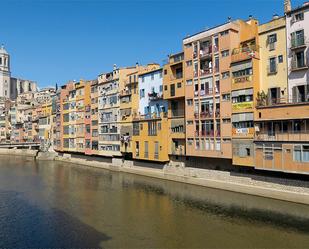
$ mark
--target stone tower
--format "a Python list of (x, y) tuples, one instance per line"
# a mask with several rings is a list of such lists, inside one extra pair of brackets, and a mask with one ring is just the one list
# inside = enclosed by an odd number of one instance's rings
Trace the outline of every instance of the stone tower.
[(3, 97), (10, 98), (10, 80), (11, 76), (10, 69), (10, 59), (9, 55), (5, 49), (3, 45), (0, 48), (0, 98)]
[(286, 13), (290, 11), (291, 11), (291, 0), (284, 0), (284, 13)]

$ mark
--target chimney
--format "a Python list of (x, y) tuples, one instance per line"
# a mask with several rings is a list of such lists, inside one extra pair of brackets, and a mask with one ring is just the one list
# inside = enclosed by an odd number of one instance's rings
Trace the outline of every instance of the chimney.
[(284, 0), (284, 13), (286, 13), (290, 11), (291, 11), (291, 0)]
[(228, 18), (228, 22), (231, 22), (231, 19), (233, 18), (229, 17)]
[(249, 20), (252, 20), (253, 18), (253, 16), (251, 15), (249, 15)]
[(113, 70), (116, 71), (117, 67), (117, 65), (115, 63), (113, 66)]
[(136, 63), (136, 68), (140, 67), (139, 66), (139, 63), (137, 61)]

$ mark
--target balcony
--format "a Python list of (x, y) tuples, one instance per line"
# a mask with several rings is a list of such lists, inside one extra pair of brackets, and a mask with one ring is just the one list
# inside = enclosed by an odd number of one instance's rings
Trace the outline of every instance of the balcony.
[(132, 93), (133, 92), (129, 89), (125, 89), (127, 90), (121, 90), (119, 94), (120, 97), (130, 96)]
[(163, 94), (162, 93), (150, 92), (152, 93), (148, 93), (149, 100), (156, 101), (154, 100), (159, 100), (163, 98)]
[(202, 68), (204, 69), (200, 69), (200, 76), (206, 76), (212, 74), (212, 70), (213, 72), (212, 68)]
[(308, 69), (308, 65), (309, 63), (304, 60), (305, 59), (301, 60), (293, 59), (291, 63), (291, 71), (307, 70)]
[(213, 114), (215, 114), (213, 112), (205, 111), (206, 112), (201, 112), (200, 114), (200, 118), (203, 119), (209, 118), (213, 118)]
[(214, 137), (215, 132), (213, 131), (215, 130), (203, 130), (200, 132), (200, 136), (203, 137)]
[(292, 50), (295, 49), (299, 48), (304, 47), (306, 46), (305, 41), (306, 40), (304, 35), (300, 35), (297, 37), (295, 37), (291, 39), (291, 48)]
[(185, 147), (183, 146), (177, 146), (179, 147), (172, 146), (171, 153), (173, 155), (178, 155), (182, 156), (180, 155), (185, 155)]
[(231, 63), (236, 62), (237, 62), (254, 58), (259, 58), (259, 54), (257, 51), (257, 46), (247, 46), (245, 47), (237, 48), (233, 50), (231, 58)]
[(183, 61), (184, 59), (184, 54), (182, 53), (174, 55), (173, 55), (169, 57), (169, 63), (172, 64), (178, 63)]
[(279, 141), (296, 142), (298, 141), (305, 142), (309, 141), (309, 131), (304, 131), (302, 132), (283, 132), (265, 133), (260, 133), (256, 135), (255, 140), (258, 141)]
[(199, 54), (200, 54), (200, 58), (211, 56), (212, 52), (212, 46), (207, 46), (209, 47), (201, 47)]
[(254, 137), (255, 129), (250, 127), (251, 128), (234, 128), (232, 129), (232, 133), (233, 137), (244, 138), (252, 138)]

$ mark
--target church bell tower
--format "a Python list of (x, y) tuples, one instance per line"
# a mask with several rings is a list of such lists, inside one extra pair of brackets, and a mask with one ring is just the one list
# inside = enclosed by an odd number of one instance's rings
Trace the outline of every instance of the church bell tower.
[(0, 50), (0, 97), (10, 98), (10, 81), (11, 77), (10, 68), (10, 59), (9, 55), (5, 49), (3, 45), (1, 45)]

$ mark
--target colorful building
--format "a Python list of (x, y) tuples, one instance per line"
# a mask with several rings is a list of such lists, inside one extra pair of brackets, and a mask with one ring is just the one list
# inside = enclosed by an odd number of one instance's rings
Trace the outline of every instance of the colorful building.
[(170, 55), (168, 58), (168, 63), (164, 66), (163, 71), (163, 85), (164, 93), (163, 95), (164, 99), (168, 101), (168, 152), (171, 158), (186, 155), (185, 146), (186, 148), (185, 133), (185, 92), (184, 69), (184, 54), (185, 53), (181, 52), (176, 54)]
[(162, 74), (163, 72), (162, 68), (161, 68), (139, 74), (138, 81), (139, 102), (138, 113), (133, 113), (133, 139), (132, 137), (133, 145), (133, 159), (139, 159), (148, 160), (161, 162), (165, 162), (169, 160), (168, 153), (168, 136), (166, 133), (168, 129), (167, 110), (168, 112), (168, 102), (163, 99), (163, 78)]

